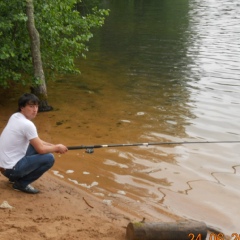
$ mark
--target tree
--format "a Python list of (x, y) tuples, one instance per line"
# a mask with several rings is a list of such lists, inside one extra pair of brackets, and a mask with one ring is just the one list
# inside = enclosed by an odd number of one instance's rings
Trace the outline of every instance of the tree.
[(47, 91), (44, 72), (43, 69), (41, 56), (40, 45), (40, 39), (39, 34), (35, 26), (33, 0), (26, 0), (27, 2), (26, 9), (27, 19), (28, 17), (27, 24), (27, 28), (29, 33), (31, 49), (31, 54), (33, 66), (33, 77), (40, 83), (35, 86), (36, 87), (31, 87), (32, 93), (36, 94), (40, 99), (40, 104), (39, 109), (42, 111), (47, 111), (52, 109), (52, 107), (48, 105), (47, 100)]
[[(0, 86), (5, 88), (10, 87), (12, 83), (19, 82), (22, 84), (31, 86), (32, 91), (38, 95), (43, 102), (43, 106), (47, 107), (47, 92), (45, 80), (45, 75), (52, 79), (55, 73), (80, 73), (73, 61), (80, 56), (85, 57), (85, 54), (88, 49), (86, 44), (92, 36), (92, 29), (103, 25), (105, 16), (108, 14), (108, 10), (94, 8), (87, 14), (81, 14), (77, 9), (77, 4), (81, 4), (81, 0), (28, 0), (24, 1), (14, 0), (0, 1)], [(41, 50), (40, 47), (40, 40), (41, 42)]]

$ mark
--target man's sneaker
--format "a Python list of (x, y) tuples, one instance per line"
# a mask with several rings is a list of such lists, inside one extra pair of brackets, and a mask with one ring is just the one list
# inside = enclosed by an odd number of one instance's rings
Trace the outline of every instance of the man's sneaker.
[(19, 191), (21, 191), (27, 193), (34, 194), (39, 193), (39, 190), (36, 189), (32, 186), (30, 184), (25, 187), (23, 187), (15, 182), (13, 185), (13, 189)]

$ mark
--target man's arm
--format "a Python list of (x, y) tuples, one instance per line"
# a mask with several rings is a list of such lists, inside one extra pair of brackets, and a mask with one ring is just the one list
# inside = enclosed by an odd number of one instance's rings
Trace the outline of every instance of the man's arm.
[(42, 140), (41, 140), (44, 145), (53, 146), (54, 144), (46, 142)]
[(67, 152), (67, 147), (62, 144), (53, 144), (42, 141), (39, 137), (37, 137), (35, 138), (30, 140), (30, 143), (35, 149), (39, 154), (51, 153), (55, 152), (56, 153), (60, 153), (62, 154)]

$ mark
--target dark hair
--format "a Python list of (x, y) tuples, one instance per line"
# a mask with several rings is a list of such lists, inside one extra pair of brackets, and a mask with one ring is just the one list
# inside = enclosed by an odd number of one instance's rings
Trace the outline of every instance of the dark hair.
[(31, 93), (26, 93), (24, 94), (19, 98), (18, 103), (18, 111), (20, 112), (22, 107), (24, 107), (28, 104), (30, 104), (39, 105), (39, 101), (40, 102), (38, 97), (35, 95)]

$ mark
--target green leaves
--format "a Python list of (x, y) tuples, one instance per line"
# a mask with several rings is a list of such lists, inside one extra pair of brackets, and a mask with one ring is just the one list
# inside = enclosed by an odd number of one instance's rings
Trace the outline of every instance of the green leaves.
[(5, 44), (1, 47), (0, 58), (2, 60), (7, 59), (11, 57), (14, 57), (15, 55), (15, 53), (11, 47), (10, 49), (10, 46), (6, 44)]
[(27, 19), (24, 10), (25, 4), (21, 1), (17, 1), (1, 1), (0, 6), (0, 74), (0, 86), (3, 86), (4, 88), (8, 87), (10, 82), (13, 81), (20, 82), (22, 74), (26, 69), (30, 70), (31, 59), (28, 58), (29, 54), (29, 43), (25, 25)]
[[(81, 57), (85, 57), (88, 50), (87, 43), (93, 36), (92, 29), (103, 26), (105, 17), (109, 14), (109, 11), (95, 7), (82, 15), (80, 11), (85, 10), (78, 4), (82, 4), (80, 0), (34, 0), (35, 16), (35, 24), (40, 36), (41, 51), (43, 66), (47, 76), (57, 73), (79, 73), (80, 71), (76, 67), (74, 63), (76, 58)], [(30, 42), (26, 26), (27, 17), (25, 13), (26, 11), (26, 1), (12, 0), (0, 2), (0, 86), (8, 87), (10, 81), (19, 81), (24, 85), (28, 80), (34, 84), (39, 84), (32, 77), (32, 64)]]

